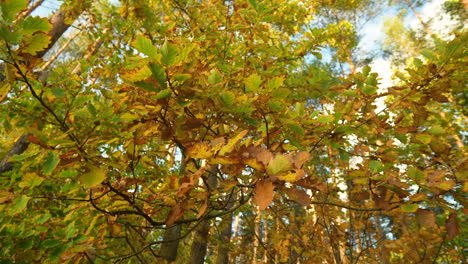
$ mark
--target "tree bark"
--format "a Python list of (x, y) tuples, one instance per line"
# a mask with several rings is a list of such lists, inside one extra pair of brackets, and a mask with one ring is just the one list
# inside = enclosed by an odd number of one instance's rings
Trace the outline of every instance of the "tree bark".
[[(195, 231), (193, 235), (193, 240), (191, 248), (190, 263), (193, 264), (203, 264), (206, 255), (208, 243), (208, 237), (211, 225), (210, 220), (204, 219), (200, 221), (200, 222)], [(207, 170), (205, 175), (204, 180), (206, 187), (206, 191), (209, 192), (216, 188), (217, 182), (217, 168), (218, 167), (214, 166)]]
[(226, 215), (222, 217), (222, 220), (219, 226), (220, 230), (221, 228), (220, 235), (220, 242), (218, 246), (216, 264), (228, 264), (229, 262), (229, 251), (230, 251), (229, 247), (231, 240), (232, 232), (233, 214), (232, 213)]
[(159, 254), (163, 259), (169, 262), (171, 262), (175, 261), (177, 256), (179, 243), (179, 239), (182, 225), (180, 224), (176, 224), (171, 227), (165, 231), (164, 236), (164, 240), (169, 242), (162, 243)]
[(193, 237), (193, 243), (192, 241), (190, 260), (190, 264), (203, 264), (204, 262), (207, 250), (208, 240), (208, 236), (210, 228), (210, 220), (201, 220), (201, 221), (198, 226), (195, 230)]
[(19, 13), (14, 22), (15, 23), (29, 15), (38, 7), (45, 1), (43, 0), (38, 0), (33, 4), (27, 8), (27, 9), (20, 13)]
[(13, 146), (0, 163), (0, 175), (5, 172), (9, 171), (13, 168), (13, 164), (9, 160), (9, 158), (15, 155), (18, 155), (22, 153), (26, 150), (30, 143), (28, 139), (26, 134), (23, 134), (13, 145)]

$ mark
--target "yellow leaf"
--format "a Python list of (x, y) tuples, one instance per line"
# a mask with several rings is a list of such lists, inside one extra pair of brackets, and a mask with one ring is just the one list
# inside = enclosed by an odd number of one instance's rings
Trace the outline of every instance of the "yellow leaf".
[(223, 147), (221, 149), (219, 152), (219, 155), (223, 155), (227, 153), (232, 151), (237, 143), (248, 133), (248, 130), (244, 130), (240, 132), (239, 132), (235, 137), (229, 140), (227, 144)]
[(305, 176), (305, 171), (301, 169), (295, 169), (297, 170), (292, 170), (285, 175), (278, 176), (278, 178), (284, 181), (290, 182), (294, 182), (300, 179)]
[(214, 155), (214, 151), (211, 146), (205, 143), (196, 143), (187, 149), (187, 155), (192, 158), (205, 159), (207, 159), (213, 156)]
[(106, 179), (106, 175), (107, 171), (106, 169), (94, 166), (91, 166), (90, 171), (80, 176), (80, 181), (84, 186), (89, 188), (94, 187), (98, 185), (103, 181)]
[(276, 154), (275, 156), (269, 163), (266, 170), (269, 175), (276, 175), (282, 172), (293, 169), (292, 168), (292, 164), (290, 160), (286, 155), (280, 154)]

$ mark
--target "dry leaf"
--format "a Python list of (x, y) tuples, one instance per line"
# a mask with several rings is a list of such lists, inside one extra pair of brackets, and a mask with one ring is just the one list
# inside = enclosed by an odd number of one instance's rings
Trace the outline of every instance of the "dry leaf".
[(259, 207), (259, 210), (263, 210), (269, 206), (273, 200), (274, 194), (274, 187), (273, 183), (269, 180), (262, 180), (256, 184), (255, 191), (254, 189), (255, 194), (253, 198), (253, 202)]

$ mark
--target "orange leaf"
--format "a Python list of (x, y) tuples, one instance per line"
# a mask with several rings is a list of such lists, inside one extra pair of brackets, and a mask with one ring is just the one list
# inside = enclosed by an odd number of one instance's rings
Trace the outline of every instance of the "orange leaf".
[(274, 187), (273, 183), (269, 180), (262, 180), (256, 184), (255, 191), (254, 189), (255, 195), (253, 199), (254, 204), (258, 206), (259, 210), (263, 210), (267, 208), (271, 203), (273, 201), (274, 193)]

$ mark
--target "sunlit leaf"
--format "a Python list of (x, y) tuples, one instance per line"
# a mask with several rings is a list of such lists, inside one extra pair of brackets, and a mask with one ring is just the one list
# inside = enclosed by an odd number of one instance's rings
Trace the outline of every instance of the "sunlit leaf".
[(274, 186), (272, 182), (268, 180), (262, 180), (257, 183), (255, 188), (254, 191), (255, 194), (253, 198), (253, 201), (256, 206), (258, 206), (259, 210), (263, 210), (265, 209), (272, 203), (274, 195)]
[(219, 155), (223, 155), (232, 151), (237, 143), (248, 133), (248, 130), (244, 130), (240, 132), (239, 132), (236, 136), (228, 140), (228, 143), (219, 151)]
[(188, 156), (193, 158), (206, 159), (211, 157), (214, 155), (214, 151), (210, 145), (205, 143), (196, 143), (187, 149), (187, 151), (186, 151)]
[(26, 8), (28, 1), (26, 0), (4, 0), (0, 2), (1, 13), (1, 17), (6, 21), (13, 21), (15, 17), (16, 14), (20, 11)]
[(28, 34), (32, 34), (38, 31), (41, 31), (47, 33), (51, 28), (51, 24), (45, 19), (37, 16), (33, 17), (29, 16), (20, 22), (20, 25), (24, 33)]
[(140, 52), (153, 59), (157, 61), (160, 59), (161, 55), (159, 54), (157, 49), (150, 39), (144, 36), (140, 35), (138, 35), (134, 41), (132, 43), (133, 46)]
[(262, 79), (261, 78), (258, 74), (254, 73), (244, 80), (245, 88), (246, 86), (246, 91), (254, 92), (258, 92), (261, 84), (262, 83)]
[(13, 203), (10, 213), (14, 215), (24, 210), (26, 207), (30, 199), (31, 198), (25, 195), (20, 195), (22, 196), (17, 197)]
[(160, 51), (162, 55), (161, 60), (162, 63), (168, 66), (170, 66), (175, 62), (176, 56), (178, 51), (176, 46), (170, 43), (169, 41), (165, 40), (165, 41), (161, 47)]
[(23, 174), (22, 180), (19, 184), (19, 187), (24, 188), (33, 188), (40, 185), (44, 180), (44, 179), (45, 178), (41, 177), (35, 173), (28, 173), (24, 175)]
[(409, 204), (404, 204), (400, 206), (402, 207), (400, 207), (403, 212), (408, 212), (408, 213), (412, 212), (416, 212), (417, 211), (419, 207), (418, 204), (411, 203)]
[(90, 166), (89, 171), (89, 172), (82, 174), (79, 178), (80, 181), (84, 186), (89, 188), (94, 187), (98, 185), (103, 181), (106, 179), (107, 170), (103, 168), (94, 166)]
[(293, 168), (290, 160), (286, 155), (280, 154), (276, 154), (274, 158), (270, 161), (266, 169), (268, 174), (273, 176), (285, 171), (291, 170)]

